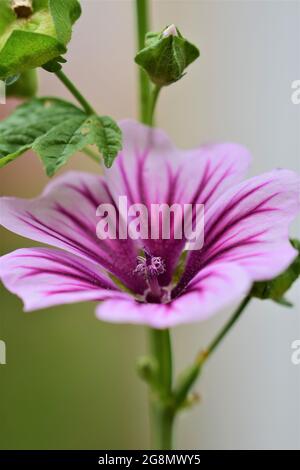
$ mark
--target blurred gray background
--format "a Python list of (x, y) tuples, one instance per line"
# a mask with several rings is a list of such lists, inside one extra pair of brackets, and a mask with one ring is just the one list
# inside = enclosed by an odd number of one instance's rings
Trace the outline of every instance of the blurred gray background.
[[(184, 35), (201, 48), (201, 58), (189, 68), (185, 78), (162, 92), (158, 106), (157, 123), (170, 134), (178, 146), (186, 148), (196, 146), (206, 141), (232, 140), (244, 144), (253, 154), (252, 175), (277, 167), (285, 167), (299, 171), (300, 141), (300, 106), (291, 103), (291, 82), (300, 78), (300, 1), (245, 1), (157, 0), (152, 2), (152, 28), (157, 31), (174, 22)], [(145, 351), (145, 333), (141, 327), (102, 324), (93, 317), (93, 304), (62, 307), (25, 315), (18, 300), (4, 291), (0, 336), (7, 341), (8, 365), (1, 368), (0, 448), (145, 448), (148, 444), (146, 390), (135, 376), (134, 359)], [(244, 316), (209, 362), (196, 388), (201, 395), (201, 404), (181, 417), (176, 434), (177, 448), (214, 449), (300, 449), (300, 367), (291, 363), (291, 342), (300, 338), (299, 284), (288, 294), (295, 306), (291, 310), (269, 302), (253, 301)], [(135, 64), (134, 3), (128, 0), (82, 0), (83, 14), (75, 27), (65, 70), (101, 114), (110, 114), (116, 118), (137, 117), (137, 70)], [(37, 195), (47, 181), (36, 157), (29, 154), (1, 171), (1, 186), (5, 194), (25, 197)], [(177, 328), (173, 332), (176, 366), (180, 369), (189, 363), (198, 351), (208, 343), (230, 313), (226, 311), (206, 322)], [(40, 75), (41, 93), (71, 98), (54, 76), (43, 71)], [(68, 167), (96, 172), (95, 164), (80, 154), (72, 159)], [(3, 238), (5, 251), (34, 244), (6, 233)], [(294, 224), (293, 233), (299, 235), (299, 224)], [(32, 171), (37, 177), (32, 185)]]

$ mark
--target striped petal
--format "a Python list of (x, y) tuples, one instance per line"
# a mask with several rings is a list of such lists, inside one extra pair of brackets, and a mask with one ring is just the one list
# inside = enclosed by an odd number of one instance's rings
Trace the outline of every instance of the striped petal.
[(71, 254), (59, 250), (44, 248), (33, 248), (29, 249), (19, 249), (0, 258), (0, 277), (7, 289), (17, 295), (23, 300), (25, 312), (61, 304), (93, 300), (102, 300), (115, 297), (122, 296), (108, 276), (95, 264)]
[(129, 287), (142, 292), (144, 288), (142, 281), (132, 274), (136, 264), (137, 248), (132, 240), (100, 240), (95, 231), (100, 218), (96, 216), (97, 207), (102, 203), (114, 204), (108, 187), (101, 176), (78, 172), (69, 172), (55, 179), (47, 185), (43, 194), (35, 199), (21, 199), (8, 197), (2, 198), (0, 202), (1, 222), (4, 227), (22, 236), (60, 248), (84, 258), (102, 266), (116, 276)]
[(170, 139), (162, 130), (148, 127), (134, 121), (128, 120), (119, 122), (123, 135), (123, 148), (112, 168), (107, 170), (105, 176), (113, 196), (127, 195), (130, 204), (141, 203), (148, 205), (152, 203), (197, 203), (205, 204), (207, 208), (221, 195), (224, 190), (243, 178), (248, 168), (250, 161), (250, 154), (245, 148), (237, 144), (227, 143), (212, 145), (207, 145), (191, 150), (179, 150), (172, 144)]
[(287, 268), (297, 254), (289, 242), (288, 235), (289, 225), (299, 211), (300, 184), (298, 175), (291, 171), (285, 170), (275, 170), (269, 173), (252, 178), (230, 189), (212, 205), (205, 215), (205, 241), (202, 250), (191, 252), (182, 278), (172, 295), (176, 296), (185, 287), (196, 273), (215, 261), (232, 262), (240, 265), (248, 274), (253, 281), (271, 279)]

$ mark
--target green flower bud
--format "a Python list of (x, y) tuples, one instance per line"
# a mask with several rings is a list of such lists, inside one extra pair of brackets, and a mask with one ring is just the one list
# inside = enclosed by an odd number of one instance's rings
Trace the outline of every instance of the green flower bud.
[(200, 53), (197, 47), (192, 44), (183, 37), (178, 29), (172, 24), (159, 33), (150, 32), (146, 34), (145, 43), (145, 48), (138, 52), (135, 58), (135, 62), (143, 68), (148, 74), (153, 83), (160, 87), (168, 85), (177, 81), (183, 76), (186, 67), (199, 57)]
[(73, 23), (77, 20), (81, 13), (81, 9), (78, 0), (66, 0), (62, 1), (52, 0), (35, 0), (34, 2), (21, 0), (1, 0), (0, 5), (0, 80), (4, 80), (8, 77), (22, 73), (27, 70), (41, 66), (66, 52), (66, 47), (71, 38), (72, 28)]
[(138, 374), (143, 380), (152, 385), (155, 385), (157, 381), (157, 377), (158, 367), (156, 360), (154, 358), (147, 356), (143, 356), (138, 359), (137, 366), (137, 370)]
[(300, 274), (300, 241), (296, 239), (289, 240), (292, 245), (298, 252), (297, 256), (286, 270), (274, 278), (270, 280), (266, 281), (259, 281), (255, 282), (250, 293), (251, 297), (256, 297), (262, 299), (269, 299), (286, 306), (293, 306), (285, 297), (285, 295), (291, 287), (295, 281), (299, 278)]

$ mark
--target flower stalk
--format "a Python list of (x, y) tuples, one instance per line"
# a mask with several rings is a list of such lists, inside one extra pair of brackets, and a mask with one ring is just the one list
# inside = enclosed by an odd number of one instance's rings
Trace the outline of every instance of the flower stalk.
[(65, 74), (62, 70), (59, 70), (54, 73), (57, 77), (65, 86), (81, 105), (84, 110), (88, 115), (97, 114), (96, 112), (90, 104), (84, 97), (74, 84)]
[(233, 314), (228, 321), (217, 335), (210, 344), (206, 350), (199, 355), (198, 360), (201, 366), (203, 365), (210, 356), (215, 350), (232, 327), (237, 321), (240, 317), (244, 310), (248, 305), (252, 297), (248, 295), (241, 303)]
[(201, 373), (203, 367), (207, 360), (211, 355), (240, 317), (252, 298), (248, 295), (240, 304), (224, 326), (211, 342), (208, 347), (199, 353), (194, 363), (188, 368), (183, 373), (179, 379), (174, 389), (174, 397), (177, 410), (181, 407), (187, 399), (188, 394)]
[(170, 333), (169, 330), (162, 330), (150, 329), (149, 333), (151, 357), (146, 362), (144, 357), (144, 372), (148, 371), (148, 374), (140, 374), (148, 383), (150, 387), (150, 396), (152, 436), (153, 448), (159, 450), (172, 450), (173, 432), (174, 424), (177, 414), (184, 408), (190, 405), (189, 396), (191, 390), (201, 373), (205, 363), (233, 326), (238, 320), (251, 300), (251, 296), (247, 296), (238, 307), (228, 321), (212, 341), (207, 348), (198, 355), (194, 363), (183, 372), (179, 377), (174, 387), (172, 385), (172, 354)]
[(161, 389), (161, 394), (163, 398), (168, 398), (171, 392), (172, 386), (172, 357), (171, 340), (170, 333), (168, 329), (162, 330), (150, 329), (149, 333), (149, 337), (150, 349), (152, 355), (157, 362), (158, 367), (157, 372), (158, 379)]
[(154, 114), (158, 98), (161, 88), (159, 85), (156, 85), (152, 87), (150, 94), (149, 113), (147, 123), (148, 125), (153, 126), (154, 124)]
[[(156, 377), (152, 381), (151, 385), (150, 400), (151, 434), (152, 436), (153, 448), (162, 450), (172, 448), (172, 436), (174, 417), (175, 416), (173, 407), (169, 403), (171, 397), (172, 383), (172, 359), (171, 342), (169, 330), (163, 330), (149, 329), (149, 338), (151, 357), (155, 364)], [(145, 71), (139, 67), (139, 89), (140, 119), (142, 123), (152, 126), (154, 121), (154, 112), (160, 90), (159, 86), (150, 87), (150, 81)], [(149, 29), (149, 9), (148, 0), (136, 0), (136, 10), (137, 28), (138, 48), (142, 49), (144, 46), (145, 35)]]
[(152, 441), (154, 449), (163, 450), (167, 450), (172, 448), (172, 442), (173, 426), (175, 415), (175, 411), (173, 406), (172, 393), (172, 354), (170, 333), (168, 329), (163, 330), (149, 329), (149, 339), (151, 355), (156, 365), (156, 379), (153, 383), (150, 395), (150, 415), (152, 430)]
[[(90, 104), (84, 97), (74, 84), (66, 75), (62, 70), (59, 70), (54, 73), (57, 77), (65, 86), (81, 105), (83, 109), (88, 115), (97, 114), (93, 107)], [(91, 149), (86, 147), (81, 151), (88, 156), (94, 161), (98, 164), (101, 163), (101, 159), (99, 155)]]
[[(148, 104), (149, 106), (150, 88), (150, 82), (146, 73), (142, 68), (139, 68), (139, 106), (140, 108), (139, 113), (141, 122), (148, 125), (149, 115), (149, 111)], [(141, 49), (144, 47), (145, 34), (149, 29), (149, 9), (148, 0), (136, 0), (136, 10), (137, 30), (138, 48)]]

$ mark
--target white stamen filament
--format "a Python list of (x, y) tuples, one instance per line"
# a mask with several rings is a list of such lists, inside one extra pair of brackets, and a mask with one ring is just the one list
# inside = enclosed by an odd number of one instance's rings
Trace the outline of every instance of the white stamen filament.
[(162, 289), (157, 279), (159, 275), (165, 272), (165, 266), (164, 262), (161, 257), (157, 257), (153, 256), (145, 249), (145, 257), (141, 256), (137, 256), (137, 266), (133, 272), (137, 274), (143, 276), (146, 281), (148, 285), (148, 293), (155, 298), (160, 299), (162, 295)]

